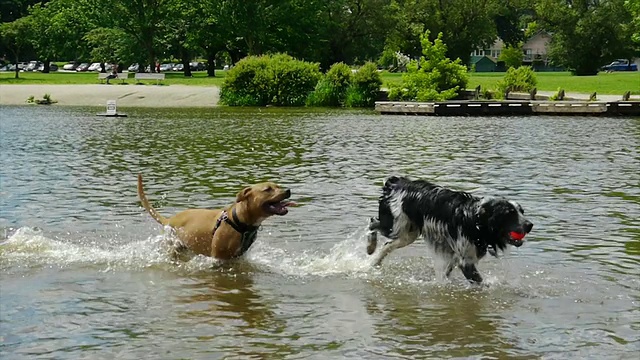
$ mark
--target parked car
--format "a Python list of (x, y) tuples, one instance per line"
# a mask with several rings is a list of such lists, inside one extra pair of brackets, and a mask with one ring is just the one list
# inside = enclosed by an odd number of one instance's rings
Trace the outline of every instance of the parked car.
[(206, 67), (204, 63), (200, 62), (190, 62), (190, 67), (191, 71), (202, 71), (206, 69)]
[(139, 64), (137, 63), (133, 63), (135, 64), (131, 64), (128, 68), (128, 71), (131, 72), (138, 72), (139, 68)]
[(63, 66), (63, 70), (72, 71), (76, 69), (80, 64), (74, 61), (72, 61), (64, 65)]
[(97, 62), (94, 63), (93, 63), (88, 67), (87, 71), (100, 71), (101, 69), (101, 63)]
[(28, 65), (24, 69), (24, 71), (36, 71), (42, 63), (39, 61), (30, 61)]
[(160, 64), (160, 70), (161, 72), (172, 71), (174, 66), (177, 64), (170, 63)]
[(75, 69), (75, 71), (79, 72), (83, 72), (88, 71), (88, 69), (90, 65), (89, 63), (80, 63)]
[[(55, 63), (51, 62), (50, 61), (49, 70), (52, 71), (58, 71), (58, 67)], [(40, 72), (44, 70), (44, 63), (41, 63), (36, 70), (36, 71), (40, 71)]]
[(180, 63), (179, 64), (175, 64), (174, 68), (173, 66), (173, 71), (183, 71), (184, 69), (184, 64)]
[(607, 71), (638, 71), (638, 67), (637, 64), (629, 64), (629, 61), (625, 59), (617, 59), (611, 63), (602, 67), (602, 70)]
[[(18, 67), (19, 71), (24, 71), (24, 70), (28, 65), (28, 63), (22, 62), (20, 63), (18, 63)], [(6, 67), (7, 71), (15, 71), (16, 67), (16, 65), (14, 64), (8, 64)]]

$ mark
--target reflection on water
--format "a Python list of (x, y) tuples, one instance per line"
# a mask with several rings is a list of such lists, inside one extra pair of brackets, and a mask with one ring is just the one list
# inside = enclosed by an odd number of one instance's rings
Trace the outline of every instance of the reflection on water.
[[(131, 110), (127, 119), (94, 118), (91, 108), (2, 107), (0, 123), (0, 272), (0, 357), (5, 358), (222, 358), (365, 358), (369, 359), (466, 357), (513, 358), (630, 358), (640, 346), (640, 120), (579, 117), (453, 118), (386, 117), (364, 112), (263, 109)], [(485, 259), (479, 266), (489, 285), (482, 288), (470, 287), (457, 272), (450, 281), (441, 280), (423, 242), (395, 252), (380, 269), (372, 269), (364, 249), (367, 218), (375, 213), (381, 180), (392, 172), (425, 178), (463, 190), (518, 199), (536, 225), (526, 244), (499, 259)], [(204, 256), (182, 264), (171, 263), (161, 230), (138, 205), (135, 189), (136, 173), (143, 173), (150, 200), (166, 216), (186, 207), (217, 207), (228, 203), (245, 184), (271, 179), (291, 188), (299, 206), (283, 217), (268, 220), (246, 259), (222, 267)]]

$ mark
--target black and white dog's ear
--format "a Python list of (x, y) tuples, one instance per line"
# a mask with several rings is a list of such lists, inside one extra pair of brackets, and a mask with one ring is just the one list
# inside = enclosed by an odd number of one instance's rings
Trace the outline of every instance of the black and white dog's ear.
[(490, 197), (484, 197), (480, 201), (476, 210), (476, 226), (486, 225), (488, 220), (491, 215), (491, 211), (492, 203), (494, 202), (494, 198)]

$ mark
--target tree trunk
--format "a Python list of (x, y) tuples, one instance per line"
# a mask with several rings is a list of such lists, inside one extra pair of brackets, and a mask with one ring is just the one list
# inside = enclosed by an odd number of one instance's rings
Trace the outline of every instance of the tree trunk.
[(19, 79), (19, 66), (18, 68), (19, 60), (19, 53), (17, 52), (14, 53), (15, 57), (15, 74), (14, 78), (17, 79)]
[(50, 65), (51, 61), (48, 59), (47, 58), (43, 65), (43, 69), (42, 73), (50, 73)]
[(183, 66), (183, 72), (185, 77), (192, 77), (192, 75), (189, 62), (190, 62), (190, 54), (188, 50), (186, 48), (182, 47), (181, 52), (181, 58)]
[(207, 76), (210, 77), (215, 77), (215, 56), (217, 52), (217, 51), (213, 50), (209, 50), (207, 53)]

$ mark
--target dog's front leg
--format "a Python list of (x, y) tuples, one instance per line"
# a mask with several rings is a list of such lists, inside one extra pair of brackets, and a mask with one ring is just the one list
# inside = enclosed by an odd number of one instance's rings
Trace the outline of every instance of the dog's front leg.
[(478, 284), (481, 284), (483, 280), (475, 265), (476, 264), (468, 264), (464, 265), (460, 265), (460, 268), (467, 280), (474, 282)]
[(369, 231), (367, 241), (367, 245), (366, 250), (368, 255), (372, 255), (375, 251), (377, 247), (377, 233), (379, 229), (380, 223), (379, 221), (374, 218), (370, 219), (369, 227)]

